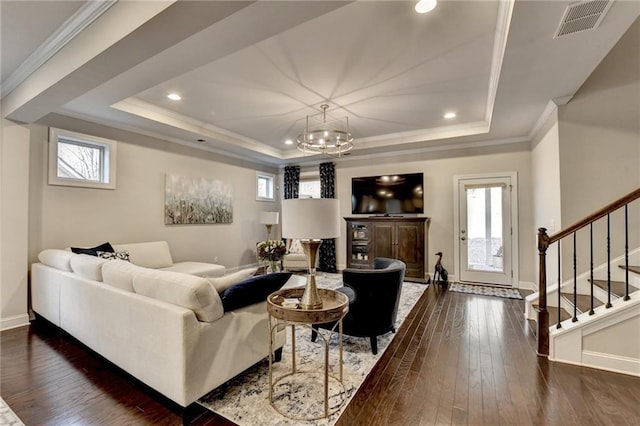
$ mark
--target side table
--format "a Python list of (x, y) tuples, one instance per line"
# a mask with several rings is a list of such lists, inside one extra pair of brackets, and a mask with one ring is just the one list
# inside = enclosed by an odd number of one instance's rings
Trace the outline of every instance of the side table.
[[(338, 327), (339, 353), (339, 377), (330, 376), (343, 385), (342, 320), (348, 311), (348, 297), (342, 293), (327, 289), (318, 289), (323, 304), (322, 308), (307, 310), (289, 306), (282, 306), (286, 299), (300, 299), (305, 288), (293, 288), (291, 289), (283, 289), (273, 293), (267, 298), (267, 308), (269, 315), (269, 343), (270, 347), (269, 366), (269, 400), (274, 409), (284, 416), (296, 420), (314, 420), (329, 417), (329, 397), (328, 393), (329, 383), (329, 340), (336, 327)], [(324, 416), (310, 418), (306, 417), (293, 417), (279, 410), (275, 405), (273, 399), (274, 386), (281, 380), (295, 374), (315, 373), (308, 371), (298, 371), (296, 367), (296, 342), (295, 325), (304, 325), (311, 329), (313, 324), (321, 324), (329, 322), (337, 322), (326, 337), (319, 333), (325, 344), (324, 393)], [(291, 326), (292, 335), (292, 367), (290, 372), (282, 375), (274, 380), (273, 373), (273, 336), (276, 328)], [(337, 410), (344, 403), (345, 399), (341, 403), (333, 412)]]

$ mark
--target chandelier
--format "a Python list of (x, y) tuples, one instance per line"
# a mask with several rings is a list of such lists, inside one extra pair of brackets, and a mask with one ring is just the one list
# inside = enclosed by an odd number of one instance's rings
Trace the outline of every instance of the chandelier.
[(328, 103), (320, 105), (322, 112), (313, 116), (307, 116), (305, 129), (297, 138), (297, 148), (302, 151), (306, 152), (308, 151), (340, 156), (353, 148), (353, 137), (349, 130), (348, 117), (334, 119), (327, 121), (326, 112), (329, 107)]

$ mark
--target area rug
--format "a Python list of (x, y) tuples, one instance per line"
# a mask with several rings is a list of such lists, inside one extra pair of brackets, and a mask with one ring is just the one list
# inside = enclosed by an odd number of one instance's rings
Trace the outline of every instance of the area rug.
[(450, 291), (471, 294), (516, 299), (523, 299), (520, 293), (517, 289), (496, 287), (492, 286), (486, 286), (453, 282), (449, 284), (448, 289)]
[(2, 398), (0, 398), (0, 426), (24, 426), (24, 424)]
[[(264, 360), (222, 386), (216, 389), (198, 401), (201, 405), (242, 426), (265, 425), (285, 426), (296, 425), (331, 426), (336, 422), (357, 390), (396, 334), (389, 333), (378, 337), (378, 355), (372, 355), (369, 339), (343, 336), (343, 387), (334, 378), (329, 381), (329, 410), (336, 411), (327, 418), (313, 421), (290, 420), (277, 412), (270, 404), (268, 398), (268, 361)], [(274, 388), (274, 402), (279, 409), (294, 417), (316, 417), (323, 415), (323, 395), (324, 345), (319, 337), (315, 343), (310, 341), (310, 330), (303, 326), (296, 326), (296, 363), (299, 370), (315, 372), (315, 374), (295, 375), (281, 381)], [(396, 329), (400, 326), (428, 285), (404, 282), (402, 289), (397, 318)], [(274, 364), (273, 375), (278, 377), (291, 370), (291, 335), (288, 327), (287, 332), (287, 342), (284, 347), (282, 361)], [(320, 273), (317, 277), (318, 288), (336, 288), (342, 285), (340, 274)], [(338, 347), (337, 336), (335, 332), (330, 341), (330, 375), (338, 376)], [(338, 408), (344, 399), (342, 406)]]

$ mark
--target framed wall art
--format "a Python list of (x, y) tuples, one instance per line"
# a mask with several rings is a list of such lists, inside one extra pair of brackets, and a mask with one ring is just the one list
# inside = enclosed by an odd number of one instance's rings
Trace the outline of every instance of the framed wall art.
[(200, 177), (190, 177), (171, 174), (165, 174), (165, 224), (169, 225), (182, 224), (200, 224), (233, 223), (233, 192), (232, 187), (219, 180)]

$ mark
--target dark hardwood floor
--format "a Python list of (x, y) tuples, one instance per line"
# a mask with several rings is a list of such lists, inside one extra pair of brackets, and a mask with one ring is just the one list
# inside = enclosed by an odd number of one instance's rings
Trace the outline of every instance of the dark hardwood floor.
[[(535, 355), (535, 339), (523, 314), (523, 301), (449, 292), (437, 286), (431, 286), (420, 300), (375, 368), (346, 409), (337, 425), (430, 425), (434, 424), (505, 425), (640, 425), (640, 378), (551, 362)], [(1, 332), (0, 394), (26, 425), (177, 425), (182, 423), (178, 407), (116, 368), (66, 335), (51, 327), (31, 326)], [(208, 412), (196, 413), (193, 425), (228, 425), (233, 424)]]

